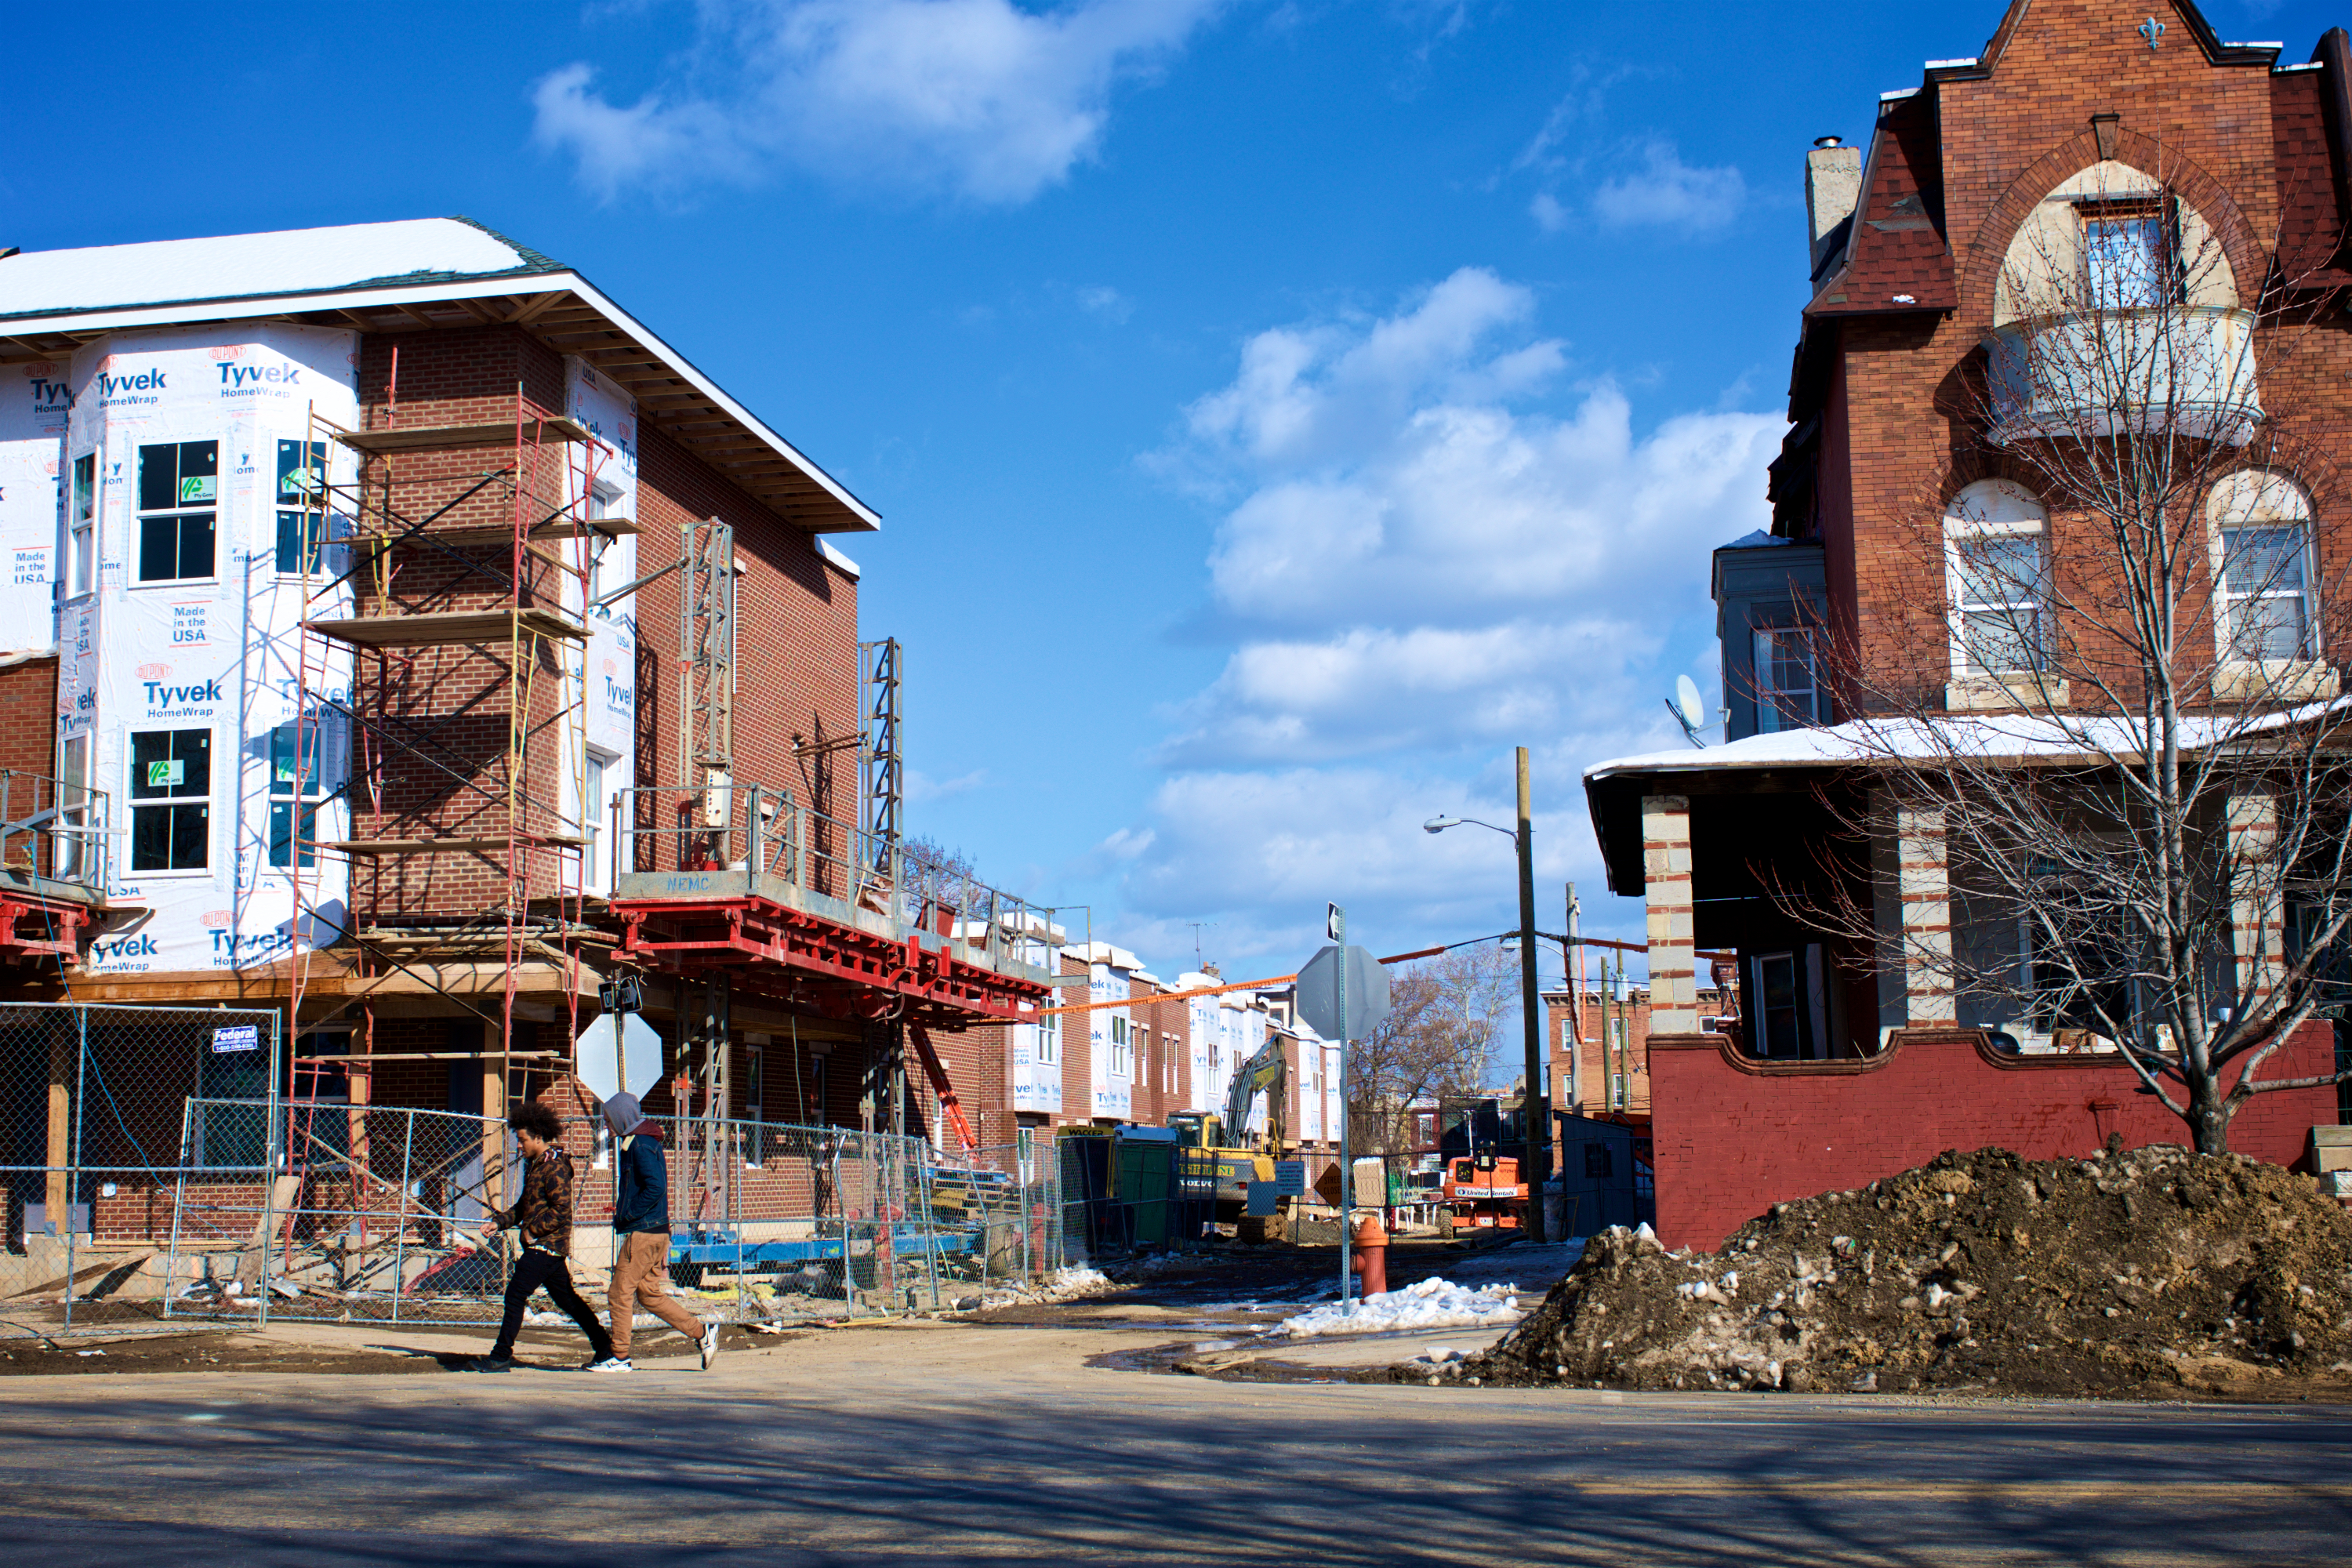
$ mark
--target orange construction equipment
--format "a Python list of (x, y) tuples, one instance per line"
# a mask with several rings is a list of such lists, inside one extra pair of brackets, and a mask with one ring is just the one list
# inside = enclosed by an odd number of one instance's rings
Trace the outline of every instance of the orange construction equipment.
[(1489, 1152), (1453, 1158), (1447, 1162), (1441, 1191), (1454, 1229), (1478, 1228), (1517, 1229), (1524, 1227), (1528, 1185), (1521, 1177), (1519, 1159)]

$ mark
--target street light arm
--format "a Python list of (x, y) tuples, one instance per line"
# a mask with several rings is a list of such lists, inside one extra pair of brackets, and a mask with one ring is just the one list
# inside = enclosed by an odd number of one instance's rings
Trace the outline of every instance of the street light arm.
[(1472, 818), (1438, 816), (1423, 824), (1424, 831), (1434, 835), (1454, 826), (1470, 825), (1484, 826), (1516, 840), (1517, 837), (1516, 831)]

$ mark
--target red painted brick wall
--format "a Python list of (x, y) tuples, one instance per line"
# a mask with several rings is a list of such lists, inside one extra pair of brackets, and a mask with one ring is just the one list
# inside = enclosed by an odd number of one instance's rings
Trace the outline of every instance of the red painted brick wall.
[[(1927, 1162), (1946, 1150), (2000, 1146), (2031, 1160), (2086, 1156), (2118, 1131), (2128, 1146), (2189, 1142), (2187, 1128), (2153, 1097), (2136, 1093), (2137, 1075), (2111, 1056), (2004, 1057), (1990, 1053), (1973, 1032), (1897, 1031), (1885, 1053), (1859, 1060), (1768, 1065), (1738, 1057), (1713, 1036), (1654, 1037), (1648, 1046), (1655, 1095), (1657, 1233), (1666, 1246), (1714, 1249), (1733, 1229), (1780, 1202), (1861, 1185)], [(2257, 1095), (2234, 1120), (2231, 1136), (2235, 1152), (2286, 1166), (2302, 1159), (2311, 1126), (2336, 1121), (2336, 1090), (2324, 1087)], [(2263, 1078), (2276, 1079), (2333, 1071), (2332, 1026), (2312, 1022), (2263, 1067)]]

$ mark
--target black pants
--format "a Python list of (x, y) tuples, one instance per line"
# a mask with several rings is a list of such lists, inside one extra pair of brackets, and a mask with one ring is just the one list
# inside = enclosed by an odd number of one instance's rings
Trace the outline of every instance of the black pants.
[(604, 1327), (572, 1285), (565, 1258), (531, 1247), (526, 1247), (514, 1266), (505, 1297), (504, 1319), (491, 1355), (504, 1359), (511, 1354), (529, 1298), (542, 1287), (557, 1307), (570, 1316), (590, 1342), (594, 1356), (601, 1360), (611, 1352), (611, 1340)]

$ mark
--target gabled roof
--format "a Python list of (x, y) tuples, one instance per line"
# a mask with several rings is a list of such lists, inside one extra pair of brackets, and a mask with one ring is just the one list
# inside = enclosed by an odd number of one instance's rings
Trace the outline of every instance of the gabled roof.
[(811, 532), (869, 531), (880, 525), (877, 514), (572, 269), (463, 217), (442, 217), (0, 256), (0, 361), (67, 357), (83, 343), (120, 329), (271, 318), (375, 332), (502, 324), (517, 326), (557, 353), (577, 355), (637, 397), (639, 422), (663, 433), (789, 522)]
[[(2153, 0), (2152, 11), (2169, 10), (2213, 66), (2273, 66), (2284, 45), (2274, 42), (2232, 42), (2221, 40), (2192, 0)], [(1979, 57), (1976, 59), (1932, 62), (1929, 75), (1939, 79), (1979, 79), (1992, 75), (2032, 5), (2032, 0), (2013, 0)], [(2163, 24), (2162, 16), (2150, 18)]]
[(1944, 231), (1943, 184), (1934, 102), (1922, 93), (1883, 105), (1863, 173), (1863, 187), (1842, 258), (1824, 279), (1807, 311), (1811, 316), (1950, 310), (1958, 305), (1953, 257)]

